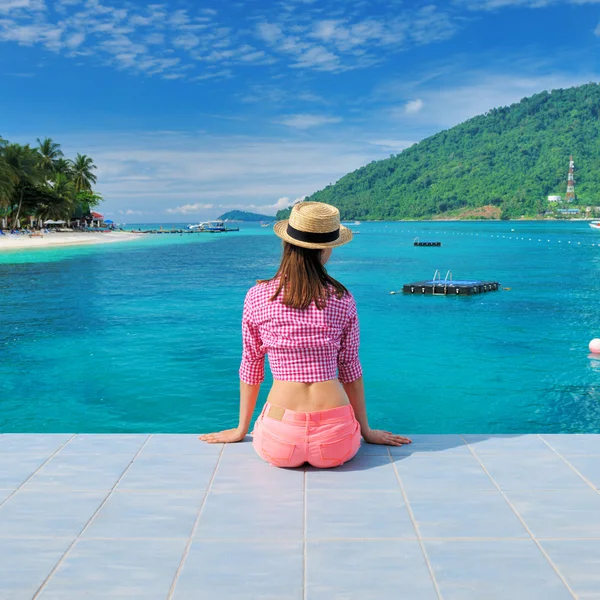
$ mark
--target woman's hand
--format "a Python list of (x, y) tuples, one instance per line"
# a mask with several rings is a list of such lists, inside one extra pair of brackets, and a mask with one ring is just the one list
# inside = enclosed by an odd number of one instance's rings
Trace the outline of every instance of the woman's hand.
[(244, 439), (246, 432), (238, 428), (226, 430), (224, 431), (200, 435), (199, 439), (208, 443), (233, 443), (238, 442)]
[(394, 446), (401, 446), (405, 444), (409, 444), (412, 442), (409, 438), (386, 431), (369, 429), (369, 430), (361, 432), (364, 439), (367, 443), (374, 444)]

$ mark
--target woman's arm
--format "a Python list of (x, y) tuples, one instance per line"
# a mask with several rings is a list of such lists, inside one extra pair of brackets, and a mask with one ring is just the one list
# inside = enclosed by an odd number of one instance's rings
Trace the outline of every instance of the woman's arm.
[(411, 443), (410, 439), (387, 431), (379, 430), (374, 430), (369, 427), (365, 400), (363, 376), (352, 382), (342, 383), (361, 429), (361, 435), (367, 443), (398, 446)]
[(252, 385), (240, 380), (240, 410), (238, 427), (220, 432), (200, 435), (199, 439), (209, 443), (232, 443), (241, 441), (247, 434), (250, 426), (260, 388), (260, 383)]
[(248, 432), (262, 381), (264, 380), (264, 373), (265, 351), (262, 345), (259, 329), (252, 317), (252, 304), (251, 295), (249, 291), (245, 298), (242, 320), (242, 359), (239, 371), (240, 379), (240, 407), (238, 427), (219, 432), (201, 435), (200, 439), (209, 443), (229, 443), (241, 441)]
[(369, 426), (367, 414), (362, 369), (359, 359), (360, 334), (358, 316), (354, 299), (350, 297), (348, 317), (340, 342), (340, 350), (338, 356), (338, 377), (344, 388), (361, 429), (361, 435), (367, 443), (399, 446), (404, 444), (411, 443), (411, 439), (382, 430), (372, 430)]

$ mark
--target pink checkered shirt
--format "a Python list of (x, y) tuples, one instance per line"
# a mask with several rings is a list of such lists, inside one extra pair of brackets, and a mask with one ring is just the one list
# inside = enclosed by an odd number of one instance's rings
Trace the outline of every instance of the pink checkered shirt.
[(342, 382), (351, 382), (362, 376), (362, 368), (359, 359), (359, 326), (355, 301), (350, 292), (340, 299), (330, 297), (325, 308), (320, 311), (313, 303), (305, 310), (291, 308), (281, 303), (282, 294), (274, 301), (269, 301), (277, 287), (277, 281), (254, 285), (245, 297), (242, 323), (243, 351), (239, 374), (241, 380), (249, 384), (258, 384), (264, 380), (264, 360), (267, 353), (273, 378), (277, 380), (303, 382), (319, 382), (337, 378)]

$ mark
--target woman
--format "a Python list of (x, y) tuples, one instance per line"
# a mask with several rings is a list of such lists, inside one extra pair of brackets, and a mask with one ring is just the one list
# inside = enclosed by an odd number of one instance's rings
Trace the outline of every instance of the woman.
[(264, 460), (278, 467), (297, 467), (307, 462), (316, 467), (336, 467), (351, 459), (359, 450), (361, 435), (368, 443), (398, 446), (411, 442), (408, 438), (369, 427), (365, 404), (362, 370), (359, 360), (359, 326), (354, 298), (343, 285), (328, 275), (325, 266), (334, 248), (352, 240), (351, 231), (340, 225), (339, 210), (333, 206), (315, 202), (302, 202), (294, 205), (289, 219), (275, 224), (274, 231), (283, 241), (283, 255), (279, 269), (272, 279), (260, 281), (247, 294), (242, 318), (243, 352), (240, 370), (240, 416), (237, 428), (200, 436), (201, 440), (211, 443), (228, 443), (241, 441), (248, 432), (264, 373), (264, 359), (267, 352), (274, 380), (267, 401), (254, 427), (253, 447)]

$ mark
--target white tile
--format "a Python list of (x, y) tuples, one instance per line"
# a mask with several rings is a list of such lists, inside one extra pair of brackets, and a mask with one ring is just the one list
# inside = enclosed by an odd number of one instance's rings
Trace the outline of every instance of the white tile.
[(541, 545), (548, 554), (558, 570), (564, 577), (579, 599), (600, 599), (600, 543), (596, 540), (547, 540), (542, 540)]
[(0, 507), (0, 537), (73, 537), (77, 536), (99, 507), (107, 495), (103, 492), (78, 492), (28, 491), (20, 490)]
[(308, 541), (307, 547), (306, 600), (331, 600), (335, 599), (356, 600), (398, 598), (425, 600), (438, 598), (421, 549), (417, 541), (379, 540), (337, 540), (335, 541)]
[(600, 495), (589, 488), (581, 491), (560, 490), (552, 491), (512, 491), (506, 492), (507, 497), (518, 513), (532, 531), (534, 536), (538, 538), (600, 538)]
[(494, 480), (502, 490), (555, 490), (568, 489), (577, 490), (590, 489), (587, 485), (561, 458), (553, 453), (539, 452), (525, 452), (519, 454), (495, 455), (486, 455), (480, 457), (483, 464)]
[(223, 492), (212, 490), (202, 511), (195, 537), (199, 539), (220, 539), (235, 540), (248, 539), (299, 540), (303, 538), (304, 510), (303, 495), (301, 491), (281, 489), (275, 499), (270, 491), (257, 491)]
[(309, 490), (307, 494), (307, 539), (345, 538), (391, 538), (416, 539), (417, 536), (400, 490), (392, 491), (371, 490), (357, 491), (331, 489), (329, 490)]
[(140, 449), (149, 436), (142, 434), (121, 435), (117, 434), (83, 434), (77, 435), (59, 451), (61, 455), (74, 454), (127, 454), (133, 457)]
[(532, 540), (514, 541), (424, 541), (425, 547), (443, 598), (447, 600), (528, 600), (572, 600), (572, 596), (541, 552)]
[(600, 434), (544, 434), (541, 437), (560, 454), (566, 457), (577, 455), (600, 455)]
[(184, 552), (186, 540), (80, 540), (69, 553), (40, 596), (40, 600), (101, 600), (114, 599), (165, 600), (173, 581)]
[(123, 477), (118, 486), (119, 491), (129, 490), (150, 491), (168, 490), (173, 491), (203, 491), (207, 489), (216, 467), (218, 456), (168, 455), (148, 454), (137, 458)]
[(174, 600), (302, 600), (303, 562), (303, 546), (301, 541), (270, 541), (266, 542), (252, 541), (223, 542), (195, 540), (192, 544), (173, 595)]
[(293, 469), (287, 469), (275, 467), (267, 463), (254, 453), (250, 453), (246, 455), (231, 455), (226, 448), (217, 470), (213, 484), (213, 489), (220, 491), (266, 491), (276, 495), (280, 489), (300, 491), (304, 489), (304, 479), (305, 473), (303, 468)]
[(35, 454), (44, 455), (48, 457), (57, 451), (73, 437), (73, 434), (5, 434), (0, 437), (0, 454)]
[(160, 492), (113, 492), (83, 534), (83, 538), (189, 538), (205, 494), (205, 492), (194, 492), (190, 493), (164, 491)]
[(200, 440), (197, 434), (155, 434), (150, 437), (148, 442), (144, 447), (141, 453), (142, 456), (149, 454), (176, 455), (190, 454), (195, 455), (217, 455), (221, 453), (223, 449), (224, 444), (209, 444)]
[(439, 495), (448, 490), (453, 491), (479, 490), (484, 491), (496, 491), (496, 488), (477, 460), (472, 456), (448, 456), (415, 454), (407, 457), (394, 456), (394, 461), (403, 485), (410, 500), (412, 491), (425, 491)]
[(64, 454), (60, 453), (55, 456), (34, 475), (26, 484), (26, 489), (49, 490), (61, 491), (68, 490), (103, 490), (108, 492), (116, 483), (131, 463), (133, 457), (129, 454), (120, 455), (116, 454)]
[(388, 456), (380, 456), (362, 455), (355, 458), (339, 467), (328, 469), (316, 469), (311, 467), (307, 468), (307, 490), (328, 490), (333, 489), (342, 490), (376, 490), (399, 491), (400, 487), (392, 464)]
[(42, 454), (32, 454), (34, 455), (16, 453), (14, 454), (0, 454), (0, 488), (13, 490), (20, 486), (40, 468), (46, 461), (50, 455)]
[(527, 531), (500, 492), (496, 491), (491, 492), (475, 490), (463, 491), (453, 491), (445, 490), (443, 494), (411, 491), (410, 504), (422, 538), (529, 538)]
[(30, 600), (51, 572), (73, 540), (67, 538), (28, 539), (10, 538), (0, 538), (0, 598), (4, 600)]

